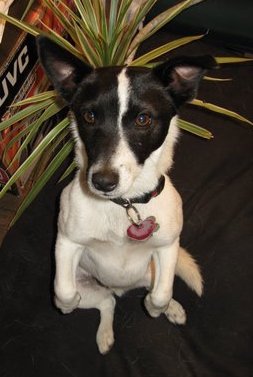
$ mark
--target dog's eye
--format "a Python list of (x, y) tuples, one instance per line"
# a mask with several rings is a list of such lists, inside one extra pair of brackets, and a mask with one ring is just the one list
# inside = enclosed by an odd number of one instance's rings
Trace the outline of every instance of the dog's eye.
[(145, 113), (142, 113), (138, 115), (135, 120), (135, 124), (140, 127), (147, 127), (151, 125), (152, 121), (152, 119), (150, 115)]
[(95, 122), (95, 116), (94, 112), (90, 111), (86, 111), (83, 115), (85, 121), (90, 124), (94, 124)]

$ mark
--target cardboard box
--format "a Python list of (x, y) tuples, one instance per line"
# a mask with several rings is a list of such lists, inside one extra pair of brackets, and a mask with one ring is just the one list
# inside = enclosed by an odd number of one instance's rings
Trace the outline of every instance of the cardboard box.
[[(23, 32), (9, 24), (6, 24), (2, 42), (0, 45), (0, 120), (6, 120), (20, 110), (16, 107), (9, 107), (14, 103), (46, 90), (49, 85), (44, 73), (38, 62), (38, 58), (36, 48), (35, 38), (27, 33)], [(16, 142), (8, 149), (10, 140), (33, 121), (35, 117), (14, 125), (0, 133), (0, 187), (7, 183), (9, 178), (17, 169), (34, 147), (36, 145), (36, 141), (29, 145), (27, 152), (22, 154), (14, 163), (11, 163), (20, 146), (20, 142)], [(34, 24), (42, 28), (46, 25), (52, 28), (60, 34), (64, 33), (61, 24), (53, 17), (52, 12), (45, 7), (44, 2), (41, 0), (35, 2), (26, 17), (26, 21), (30, 24)], [(9, 11), (10, 15), (20, 19), (28, 4), (28, 0), (20, 2), (21, 1), (15, 0)], [(18, 180), (12, 191), (22, 195), (32, 170), (32, 168)], [(48, 129), (47, 124), (44, 124), (42, 133), (45, 133)]]
[[(0, 119), (3, 120), (7, 115), (8, 106), (10, 106), (21, 87), (29, 69), (31, 69), (32, 63), (27, 65), (27, 58), (25, 55), (24, 45), (21, 49), (22, 40), (25, 38), (25, 34), (21, 31), (8, 23), (6, 23), (2, 40), (0, 47)], [(6, 169), (7, 165), (7, 161), (5, 161), (4, 154), (5, 146), (10, 137), (9, 132), (11, 130), (6, 130), (0, 134), (0, 187), (8, 181), (10, 173)], [(25, 10), (28, 3), (28, 0), (23, 2), (15, 1), (9, 11), (10, 15), (20, 18)], [(15, 146), (10, 152), (9, 158), (11, 158), (11, 154), (15, 154)], [(18, 168), (17, 164), (14, 168)]]

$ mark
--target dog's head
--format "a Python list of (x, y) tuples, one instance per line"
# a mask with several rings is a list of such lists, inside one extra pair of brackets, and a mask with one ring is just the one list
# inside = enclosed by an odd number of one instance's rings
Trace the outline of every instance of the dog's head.
[(194, 98), (196, 93), (199, 82), (205, 71), (215, 65), (213, 58), (207, 56), (177, 58), (164, 63), (153, 69), (149, 69), (138, 67), (108, 67), (93, 69), (45, 37), (38, 37), (38, 49), (41, 62), (51, 82), (70, 108), (72, 116), (72, 127), (77, 147), (77, 158), (80, 168), (85, 170), (89, 189), (98, 196), (106, 198), (129, 197), (140, 194), (154, 188), (160, 176), (170, 167), (172, 160), (173, 145), (177, 132), (175, 121), (177, 110), (182, 104)]

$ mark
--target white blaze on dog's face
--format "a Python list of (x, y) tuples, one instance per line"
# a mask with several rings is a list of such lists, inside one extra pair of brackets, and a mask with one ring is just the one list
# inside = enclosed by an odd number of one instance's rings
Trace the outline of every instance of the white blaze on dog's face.
[(151, 191), (160, 177), (171, 164), (172, 154), (172, 148), (176, 134), (174, 121), (178, 107), (194, 97), (200, 79), (203, 75), (206, 68), (214, 67), (214, 61), (211, 57), (188, 58), (178, 58), (163, 64), (152, 70), (139, 67), (108, 67), (93, 69), (74, 57), (45, 37), (40, 37), (38, 41), (38, 49), (41, 62), (55, 88), (67, 103), (73, 115), (72, 126), (77, 145), (76, 152), (81, 169), (86, 169), (86, 175), (89, 189), (98, 196), (106, 198), (129, 197), (140, 195), (150, 186)]
[(114, 198), (123, 195), (128, 192), (134, 181), (140, 172), (140, 166), (136, 156), (129, 146), (127, 139), (126, 131), (123, 126), (123, 118), (128, 111), (130, 91), (131, 91), (130, 82), (129, 78), (126, 73), (126, 68), (119, 67), (98, 71), (98, 76), (93, 83), (93, 87), (100, 86), (99, 92), (103, 93), (100, 101), (95, 100), (92, 111), (99, 127), (97, 127), (97, 135), (99, 143), (93, 153), (88, 151), (96, 145), (95, 139), (89, 141), (84, 137), (88, 159), (87, 178), (90, 190), (94, 192), (95, 194), (109, 198)]

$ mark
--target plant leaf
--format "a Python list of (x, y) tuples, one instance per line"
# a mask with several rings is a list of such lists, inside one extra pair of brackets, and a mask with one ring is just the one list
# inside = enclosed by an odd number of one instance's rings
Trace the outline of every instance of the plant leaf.
[(0, 17), (4, 19), (24, 31), (36, 37), (36, 36), (41, 35), (45, 35), (50, 38), (56, 43), (67, 50), (71, 53), (77, 57), (82, 60), (84, 60), (84, 58), (80, 52), (69, 42), (60, 35), (50, 28), (45, 24), (41, 22), (41, 24), (49, 31), (47, 32), (43, 31), (43, 32), (38, 28), (36, 26), (32, 26), (23, 21), (20, 21), (8, 15), (6, 15), (0, 12)]
[(198, 136), (209, 140), (213, 138), (213, 137), (212, 133), (208, 130), (204, 128), (192, 123), (179, 118), (178, 121), (178, 126), (182, 129), (189, 132), (194, 134)]
[(39, 93), (33, 96), (27, 98), (23, 100), (17, 102), (10, 105), (10, 108), (16, 107), (33, 104), (39, 103), (39, 102), (54, 98), (58, 96), (56, 92), (57, 91), (51, 90), (50, 91), (46, 91), (42, 93)]
[(17, 19), (9, 15), (3, 14), (5, 13), (0, 12), (0, 18), (2, 18), (6, 21), (7, 21), (16, 26), (20, 29), (26, 32), (35, 36), (39, 35), (41, 32), (42, 31), (38, 28), (30, 25), (24, 21), (20, 21)]
[(42, 22), (41, 23), (48, 31), (49, 32), (42, 31), (44, 32), (40, 32), (40, 35), (45, 35), (57, 44), (68, 51), (75, 56), (81, 60), (86, 62), (85, 58), (81, 52), (68, 41), (63, 37), (57, 33), (52, 29)]
[(69, 125), (69, 121), (68, 118), (66, 118), (63, 120), (54, 127), (44, 138), (27, 158), (12, 176), (0, 192), (0, 200), (4, 195), (11, 187), (20, 177), (36, 160), (43, 152), (52, 141)]
[(203, 79), (207, 81), (212, 81), (225, 82), (232, 81), (232, 78), (217, 78), (208, 76), (204, 76)]
[(138, 33), (132, 41), (130, 45), (129, 49), (127, 53), (128, 58), (127, 62), (130, 63), (136, 50), (140, 44), (155, 33), (174, 18), (184, 10), (187, 8), (192, 6), (204, 0), (195, 1), (191, 0), (187, 0), (173, 6), (161, 13), (144, 26)]
[[(64, 8), (68, 18), (73, 20), (75, 22), (79, 22), (81, 21), (77, 14), (78, 12), (76, 10), (76, 5), (74, 10), (73, 10), (64, 2), (67, 0), (58, 0), (57, 3), (63, 8)], [(75, 0), (74, 1), (75, 3)]]
[(134, 60), (130, 63), (130, 66), (141, 66), (146, 64), (153, 60), (170, 51), (183, 45), (187, 44), (191, 42), (199, 39), (203, 37), (203, 35), (200, 35), (196, 36), (192, 36), (180, 38), (167, 43), (149, 52)]
[(94, 10), (90, 1), (91, 0), (80, 1), (82, 0), (75, 0), (75, 4), (78, 11), (85, 27), (93, 31), (96, 38), (99, 32), (99, 28), (95, 15)]
[(124, 20), (128, 11), (130, 6), (131, 6), (132, 0), (123, 0), (125, 1), (121, 1), (119, 6), (117, 18), (117, 25), (121, 26), (123, 22), (124, 24)]
[(215, 57), (216, 62), (219, 64), (237, 63), (241, 63), (251, 61), (253, 60), (252, 58), (233, 57)]
[(53, 103), (49, 106), (48, 106), (38, 119), (35, 120), (32, 124), (27, 127), (30, 131), (28, 135), (22, 143), (20, 147), (15, 155), (8, 168), (18, 159), (21, 154), (23, 150), (25, 150), (28, 145), (31, 141), (32, 139), (38, 135), (39, 128), (42, 126), (45, 121), (52, 117), (60, 111), (61, 109), (57, 103)]
[(110, 42), (113, 36), (115, 31), (115, 27), (117, 16), (118, 0), (111, 0), (110, 7), (109, 23), (108, 32), (108, 39)]
[(219, 106), (214, 104), (202, 101), (203, 100), (194, 99), (190, 104), (204, 108), (211, 111), (225, 115), (236, 119), (240, 121), (245, 122), (251, 125), (253, 125), (253, 122), (235, 112)]
[(29, 0), (25, 10), (21, 19), (21, 21), (24, 20), (24, 19), (26, 16), (32, 5), (35, 1), (36, 0)]
[(75, 29), (72, 23), (72, 22), (69, 21), (73, 19), (71, 18), (66, 16), (66, 14), (59, 9), (58, 5), (57, 5), (51, 0), (44, 0), (44, 1), (47, 6), (52, 12), (53, 13), (55, 18), (59, 21), (63, 28), (69, 35), (72, 39), (75, 44), (77, 44), (78, 40), (75, 31)]
[(116, 65), (121, 65), (126, 63), (126, 56), (132, 39), (136, 33), (139, 27), (140, 23), (154, 4), (155, 4), (156, 0), (146, 0), (145, 3), (140, 6), (135, 13), (130, 21), (129, 21), (124, 18), (122, 21), (126, 26), (125, 32), (122, 36), (121, 42), (118, 47), (113, 57), (113, 64)]
[(0, 123), (0, 131), (2, 131), (7, 128), (16, 123), (28, 117), (41, 110), (46, 108), (53, 103), (53, 99), (48, 99), (48, 100), (34, 104), (23, 109), (18, 112), (10, 117), (10, 118), (5, 120)]
[(92, 46), (90, 41), (85, 35), (81, 28), (76, 24), (75, 26), (76, 32), (77, 35), (84, 55), (91, 66), (96, 67), (100, 66), (102, 65), (102, 61), (101, 58), (94, 48), (94, 46)]
[(77, 166), (76, 162), (74, 161), (72, 161), (72, 162), (68, 167), (60, 178), (58, 182), (60, 183), (61, 182), (70, 174), (72, 173)]
[(10, 225), (11, 226), (13, 225), (25, 210), (31, 203), (36, 197), (59, 167), (66, 158), (71, 152), (73, 148), (73, 143), (70, 141), (68, 141), (57, 154), (50, 163), (49, 165), (41, 175), (39, 178), (35, 183), (29, 193), (24, 199), (19, 207), (17, 212)]

